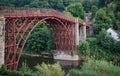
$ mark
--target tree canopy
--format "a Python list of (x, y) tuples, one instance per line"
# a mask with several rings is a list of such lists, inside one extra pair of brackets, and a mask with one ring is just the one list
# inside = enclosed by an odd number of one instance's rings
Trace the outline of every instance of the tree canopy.
[(70, 5), (66, 7), (65, 11), (70, 12), (74, 17), (78, 17), (82, 19), (84, 19), (84, 12), (85, 14), (83, 7), (81, 3), (73, 3), (75, 4), (70, 4)]
[(95, 17), (95, 21), (93, 25), (94, 29), (94, 32), (98, 34), (101, 30), (102, 28), (109, 29), (107, 28), (112, 27), (112, 22), (111, 18), (106, 15), (106, 11), (103, 9), (99, 9), (96, 13)]

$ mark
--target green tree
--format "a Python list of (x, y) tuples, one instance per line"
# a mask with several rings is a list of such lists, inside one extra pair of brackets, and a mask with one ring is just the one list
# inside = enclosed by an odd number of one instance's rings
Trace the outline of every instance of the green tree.
[(112, 27), (112, 19), (106, 15), (106, 13), (105, 9), (99, 9), (96, 13), (95, 17), (95, 21), (93, 25), (94, 30), (95, 34), (98, 34), (101, 30), (103, 28), (107, 29), (111, 27)]
[(81, 3), (73, 3), (75, 4), (71, 4), (67, 7), (66, 7), (65, 11), (70, 12), (74, 17), (78, 17), (82, 19), (84, 19), (84, 12), (85, 14), (83, 7)]
[(33, 31), (30, 36), (27, 42), (25, 50), (31, 51), (31, 52), (35, 53), (39, 53), (40, 54), (42, 52), (46, 52), (53, 53), (53, 50), (55, 46), (54, 41), (54, 40), (53, 36), (51, 32), (47, 27), (45, 22), (43, 22), (43, 23), (38, 25)]
[(87, 13), (88, 12), (91, 10), (92, 6), (97, 6), (98, 4), (98, 0), (83, 0), (82, 3), (84, 7), (84, 9)]
[(97, 6), (93, 5), (91, 8), (92, 16), (92, 18), (94, 18), (96, 13), (98, 9)]
[(98, 7), (105, 7), (106, 6), (114, 0), (99, 0)]
[(14, 6), (14, 4), (15, 0), (0, 0), (0, 6)]
[(102, 29), (101, 31), (97, 36), (98, 43), (97, 43), (99, 47), (100, 47), (105, 50), (106, 49), (112, 52), (114, 52), (114, 49), (115, 41), (111, 36), (111, 35), (107, 33), (105, 29)]
[(89, 56), (90, 54), (90, 45), (88, 41), (84, 41), (80, 47), (79, 49), (81, 53), (82, 52), (84, 54)]
[(50, 8), (53, 8), (57, 10), (62, 11), (64, 10), (65, 6), (63, 2), (65, 0), (49, 0)]
[(116, 53), (120, 54), (120, 41), (117, 41), (114, 46), (114, 53)]
[(14, 5), (16, 7), (24, 7), (28, 5), (28, 3), (29, 5), (32, 0), (15, 0)]
[(26, 7), (30, 7), (41, 8), (48, 8), (49, 6), (48, 0), (34, 0), (29, 3), (31, 4), (26, 5)]

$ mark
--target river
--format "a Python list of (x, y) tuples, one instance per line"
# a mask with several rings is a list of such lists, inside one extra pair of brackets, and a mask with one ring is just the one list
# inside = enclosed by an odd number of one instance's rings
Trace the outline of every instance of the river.
[(59, 62), (62, 67), (62, 68), (66, 73), (71, 69), (80, 69), (81, 66), (83, 62), (83, 60), (77, 61), (65, 61), (55, 60), (52, 58), (45, 58), (37, 56), (36, 56), (22, 55), (20, 61), (19, 60), (19, 64), (18, 68), (20, 68), (22, 64), (22, 62), (26, 62), (31, 69), (34, 69), (34, 65), (35, 66), (38, 64), (40, 64), (44, 62), (45, 63), (53, 64), (54, 63)]

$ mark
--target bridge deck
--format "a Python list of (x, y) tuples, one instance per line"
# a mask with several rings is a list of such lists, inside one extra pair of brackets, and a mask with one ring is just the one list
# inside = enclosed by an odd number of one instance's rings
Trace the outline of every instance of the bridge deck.
[[(53, 9), (39, 8), (22, 8), (8, 7), (0, 7), (0, 16), (4, 16), (5, 18), (10, 17), (16, 17), (14, 18), (18, 17), (16, 18), (21, 17), (55, 17), (60, 19), (63, 20), (67, 21), (71, 23), (75, 23), (75, 18), (73, 17), (67, 16), (67, 15), (63, 13)], [(79, 20), (79, 24), (82, 25), (83, 25), (83, 21)]]

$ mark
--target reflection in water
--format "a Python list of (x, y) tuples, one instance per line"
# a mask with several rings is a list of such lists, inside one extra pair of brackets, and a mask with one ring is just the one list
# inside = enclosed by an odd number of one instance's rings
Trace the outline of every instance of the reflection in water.
[(80, 69), (83, 62), (84, 61), (70, 61), (58, 60), (54, 60), (55, 62), (59, 62), (62, 67), (66, 73), (71, 69)]
[(18, 68), (20, 68), (22, 64), (22, 62), (26, 62), (31, 69), (34, 69), (34, 66), (38, 65), (36, 64), (41, 64), (43, 62), (51, 64), (58, 62), (59, 62), (62, 67), (63, 68), (65, 72), (67, 72), (71, 69), (75, 68), (76, 69), (80, 69), (81, 66), (83, 61), (67, 61), (55, 60), (51, 58), (45, 58), (37, 56), (32, 56), (22, 55), (20, 60)]

